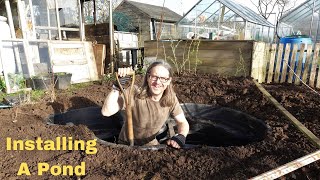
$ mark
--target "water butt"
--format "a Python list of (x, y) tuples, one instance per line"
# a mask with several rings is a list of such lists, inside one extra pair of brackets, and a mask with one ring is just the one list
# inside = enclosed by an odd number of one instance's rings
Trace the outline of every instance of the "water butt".
[[(186, 140), (186, 146), (183, 148), (193, 148), (205, 145), (210, 147), (231, 146), (240, 146), (263, 140), (267, 132), (267, 127), (263, 121), (243, 112), (224, 107), (214, 107), (210, 105), (189, 103), (181, 104), (181, 105), (190, 126), (190, 131)], [(47, 119), (47, 123), (51, 124), (70, 125), (77, 125), (81, 124), (85, 125), (92, 130), (99, 142), (107, 145), (118, 146), (126, 146), (124, 145), (117, 145), (117, 139), (123, 123), (123, 116), (120, 112), (110, 117), (104, 117), (101, 113), (101, 107), (89, 107), (69, 111), (64, 113), (50, 115)], [(168, 129), (165, 124), (156, 137), (160, 142), (164, 143), (168, 137)], [(134, 148), (155, 149), (165, 148), (164, 144), (159, 146), (147, 147), (136, 147)], [(173, 123), (174, 125), (175, 132), (177, 132), (177, 128), (173, 119), (168, 119), (168, 122)]]

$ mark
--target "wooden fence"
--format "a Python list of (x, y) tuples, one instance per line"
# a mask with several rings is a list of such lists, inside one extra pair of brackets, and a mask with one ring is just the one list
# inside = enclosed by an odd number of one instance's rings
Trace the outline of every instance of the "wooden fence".
[(297, 85), (301, 84), (301, 80), (305, 83), (311, 87), (315, 87), (320, 88), (320, 75), (318, 65), (320, 43), (314, 44), (285, 44), (280, 43), (279, 45), (275, 44), (270, 44), (262, 42), (255, 42), (254, 44), (252, 62), (252, 67), (251, 76), (255, 79), (257, 79), (259, 83), (272, 83), (270, 82), (279, 83), (293, 83)]

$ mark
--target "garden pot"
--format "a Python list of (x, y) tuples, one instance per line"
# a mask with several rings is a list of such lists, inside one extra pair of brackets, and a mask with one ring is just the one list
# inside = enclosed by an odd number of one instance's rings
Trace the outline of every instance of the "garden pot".
[(52, 80), (51, 82), (52, 77), (48, 76), (41, 76), (39, 77), (33, 77), (29, 79), (27, 79), (26, 83), (27, 87), (30, 87), (34, 90), (49, 90), (51, 83), (52, 85)]
[(55, 79), (54, 83), (55, 81), (55, 88), (58, 89), (68, 89), (70, 87), (72, 74), (70, 73), (57, 73), (55, 74), (54, 75)]

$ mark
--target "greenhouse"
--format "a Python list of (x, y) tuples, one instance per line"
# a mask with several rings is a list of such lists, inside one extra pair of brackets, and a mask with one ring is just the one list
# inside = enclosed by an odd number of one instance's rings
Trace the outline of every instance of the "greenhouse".
[(188, 38), (190, 39), (195, 37), (207, 39), (220, 40), (254, 40), (268, 42), (272, 42), (274, 35), (274, 25), (259, 15), (249, 8), (245, 6), (235, 2), (228, 0), (200, 0), (196, 5), (187, 12), (177, 24), (181, 37), (179, 38)]
[(319, 17), (320, 1), (312, 0), (308, 0), (303, 3), (288, 13), (283, 16), (280, 20), (280, 24), (278, 30), (278, 36), (281, 37), (292, 35), (303, 35), (307, 36), (311, 38), (313, 42), (319, 42), (320, 39), (319, 34)]

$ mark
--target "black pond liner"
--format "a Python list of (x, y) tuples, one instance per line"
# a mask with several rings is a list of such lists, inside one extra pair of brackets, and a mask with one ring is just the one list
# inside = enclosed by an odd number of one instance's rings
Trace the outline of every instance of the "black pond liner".
[[(186, 140), (186, 146), (183, 148), (192, 148), (204, 145), (211, 147), (230, 146), (240, 146), (263, 140), (267, 133), (267, 127), (263, 121), (245, 113), (230, 108), (222, 107), (214, 107), (210, 105), (189, 103), (181, 104), (181, 105), (190, 126), (190, 130)], [(51, 115), (46, 119), (47, 123), (52, 125), (56, 124), (63, 125), (77, 125), (82, 124), (87, 126), (95, 135), (98, 141), (99, 142), (106, 145), (122, 147), (128, 147), (128, 146), (115, 143), (122, 127), (123, 120), (121, 113), (118, 113), (110, 117), (104, 117), (101, 113), (101, 107), (89, 107), (69, 111), (64, 113)], [(167, 135), (167, 129), (165, 125), (164, 127), (157, 137), (158, 140), (163, 140)], [(167, 146), (163, 144), (158, 146), (144, 147), (137, 147), (143, 149), (159, 149)], [(173, 121), (175, 130), (177, 129), (173, 119), (169, 118), (168, 121)]]

